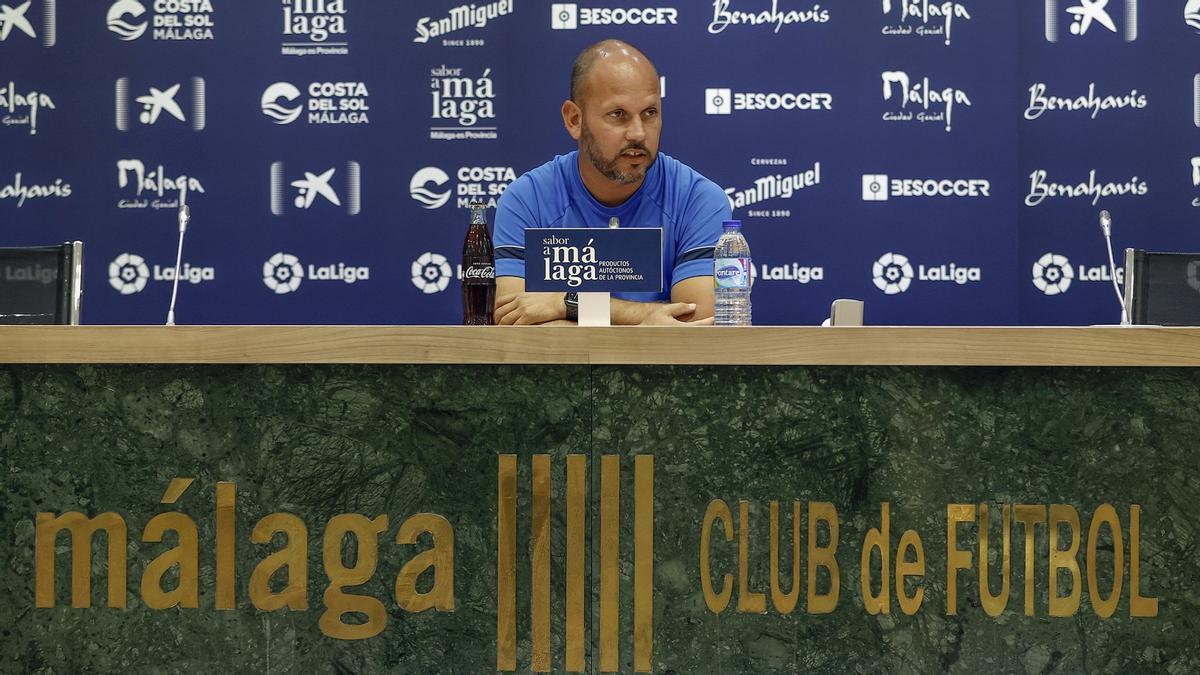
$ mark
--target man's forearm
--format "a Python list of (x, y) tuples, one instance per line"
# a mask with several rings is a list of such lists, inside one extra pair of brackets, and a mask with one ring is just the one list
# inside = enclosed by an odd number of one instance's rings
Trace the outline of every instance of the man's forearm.
[(610, 309), (610, 320), (613, 325), (636, 325), (640, 324), (655, 311), (657, 305), (661, 306), (661, 303), (631, 301), (616, 299), (612, 299)]

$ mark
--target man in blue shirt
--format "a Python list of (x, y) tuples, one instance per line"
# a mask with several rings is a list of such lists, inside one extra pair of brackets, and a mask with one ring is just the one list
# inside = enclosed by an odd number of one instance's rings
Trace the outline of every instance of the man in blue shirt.
[(570, 99), (564, 102), (561, 113), (568, 133), (578, 142), (578, 150), (533, 169), (511, 184), (498, 203), (495, 221), (496, 272), (497, 280), (495, 323), (523, 325), (574, 321), (573, 294), (524, 292), (524, 228), (608, 227), (614, 217), (622, 227), (663, 227), (663, 293), (613, 293), (611, 316), (612, 324), (712, 324), (714, 297), (712, 251), (732, 210), (724, 193), (717, 185), (674, 158), (658, 152), (661, 124), (660, 84), (656, 69), (646, 56), (630, 44), (617, 40), (606, 40), (584, 49), (573, 66)]

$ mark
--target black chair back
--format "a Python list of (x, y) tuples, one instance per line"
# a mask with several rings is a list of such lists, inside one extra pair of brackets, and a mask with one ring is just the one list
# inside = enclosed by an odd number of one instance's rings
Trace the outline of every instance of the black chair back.
[(69, 242), (59, 246), (0, 248), (0, 324), (79, 324), (82, 276), (82, 242)]

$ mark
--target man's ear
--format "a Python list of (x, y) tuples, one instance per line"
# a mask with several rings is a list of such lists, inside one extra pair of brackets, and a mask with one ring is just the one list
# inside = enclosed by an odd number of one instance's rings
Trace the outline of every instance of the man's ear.
[(561, 111), (565, 128), (573, 139), (577, 141), (580, 139), (582, 122), (582, 110), (574, 101), (567, 99), (563, 104)]

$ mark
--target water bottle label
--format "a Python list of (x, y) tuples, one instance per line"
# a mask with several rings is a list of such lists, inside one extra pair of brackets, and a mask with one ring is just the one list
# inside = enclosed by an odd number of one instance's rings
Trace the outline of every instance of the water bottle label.
[(715, 258), (714, 263), (714, 279), (716, 288), (739, 289), (746, 289), (750, 287), (750, 258)]

